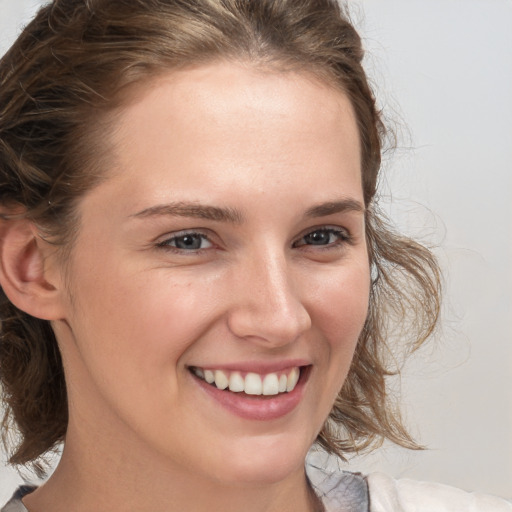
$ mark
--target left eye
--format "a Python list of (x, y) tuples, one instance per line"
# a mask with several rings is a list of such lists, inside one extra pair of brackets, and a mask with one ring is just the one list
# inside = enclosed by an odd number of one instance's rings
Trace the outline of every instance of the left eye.
[(186, 233), (174, 236), (164, 241), (159, 244), (160, 247), (172, 247), (180, 250), (189, 251), (195, 251), (208, 248), (212, 246), (212, 244), (204, 234), (198, 233)]
[(320, 246), (326, 246), (349, 240), (348, 234), (343, 230), (331, 228), (324, 228), (315, 230), (307, 234), (294, 243), (294, 247), (298, 247), (307, 245)]

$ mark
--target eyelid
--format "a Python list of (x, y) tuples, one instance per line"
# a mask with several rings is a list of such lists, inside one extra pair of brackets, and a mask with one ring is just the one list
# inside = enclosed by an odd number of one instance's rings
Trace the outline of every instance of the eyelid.
[[(209, 230), (190, 228), (192, 229), (185, 229), (175, 232), (168, 233), (158, 238), (155, 242), (156, 247), (159, 248), (169, 250), (173, 250), (180, 253), (190, 253), (192, 254), (208, 250), (216, 245), (209, 233), (204, 232)], [(197, 236), (204, 240), (208, 241), (211, 247), (195, 249), (182, 249), (170, 244), (171, 241), (188, 236)]]

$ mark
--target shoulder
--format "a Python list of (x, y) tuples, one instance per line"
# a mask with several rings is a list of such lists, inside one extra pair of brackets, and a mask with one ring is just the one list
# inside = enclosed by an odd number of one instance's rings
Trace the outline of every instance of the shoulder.
[(512, 503), (494, 496), (477, 493), (469, 493), (456, 488), (436, 483), (416, 481), (407, 479), (396, 480), (382, 473), (373, 473), (366, 477), (369, 489), (370, 501), (370, 512), (449, 512), (453, 511), (468, 512), (512, 512)]

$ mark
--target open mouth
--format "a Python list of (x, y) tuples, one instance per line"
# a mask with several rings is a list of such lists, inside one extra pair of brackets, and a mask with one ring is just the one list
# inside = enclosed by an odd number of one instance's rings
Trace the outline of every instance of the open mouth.
[(220, 390), (228, 390), (235, 393), (243, 393), (254, 396), (273, 396), (293, 391), (301, 378), (305, 378), (308, 367), (300, 366), (302, 367), (294, 367), (284, 371), (261, 374), (251, 372), (229, 371), (217, 369), (208, 369), (197, 367), (189, 367), (190, 371), (197, 377)]

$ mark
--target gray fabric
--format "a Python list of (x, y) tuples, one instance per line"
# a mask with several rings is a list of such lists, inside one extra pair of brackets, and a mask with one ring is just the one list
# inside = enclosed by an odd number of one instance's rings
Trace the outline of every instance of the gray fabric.
[[(325, 512), (368, 512), (368, 487), (365, 479), (362, 475), (355, 473), (343, 472), (329, 473), (320, 468), (312, 466), (308, 466), (307, 471), (310, 482), (317, 495), (321, 500), (324, 506)], [(36, 488), (32, 486), (22, 486), (16, 492), (11, 500), (2, 508), (0, 512), (29, 512), (21, 501), (22, 497), (26, 495)]]
[(321, 500), (323, 504), (325, 512), (369, 512), (369, 499), (368, 486), (365, 477), (359, 473), (354, 473), (342, 471), (329, 472), (320, 467), (309, 465), (307, 468), (307, 473), (311, 484), (317, 495)]
[(21, 501), (21, 498), (26, 495), (33, 491), (37, 487), (25, 485), (20, 487), (19, 487), (9, 502), (2, 508), (0, 512), (28, 512), (28, 511)]

